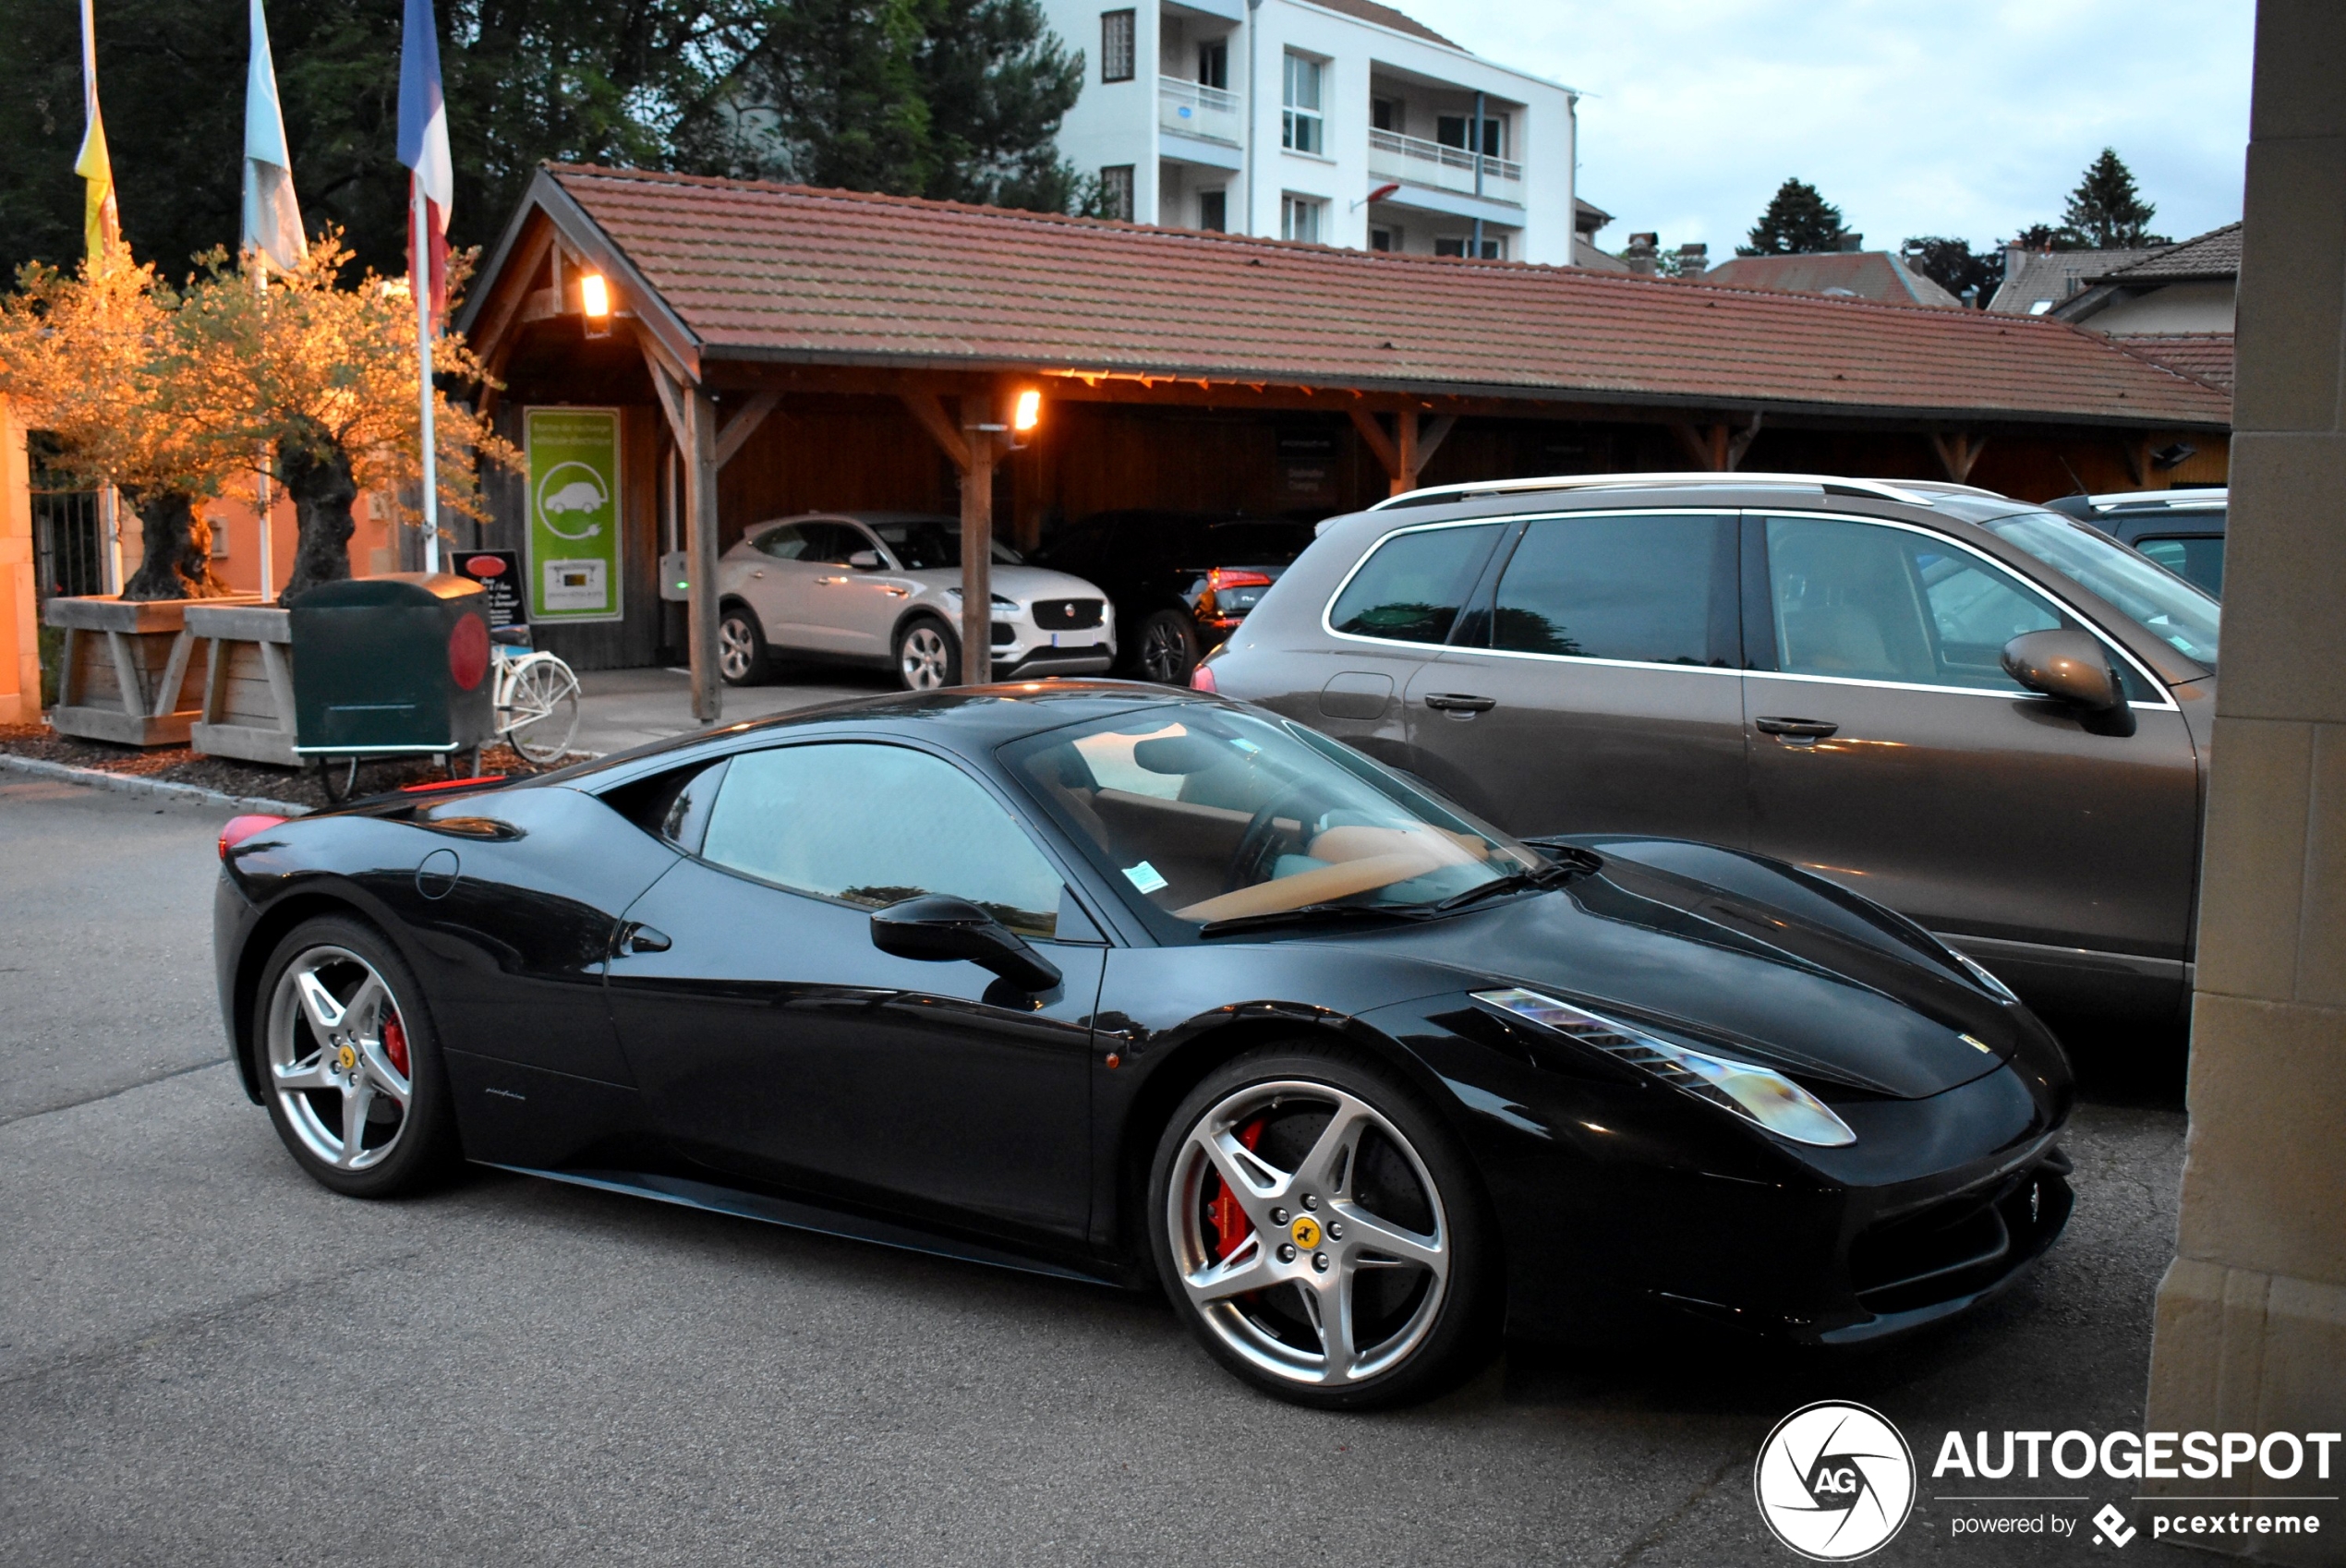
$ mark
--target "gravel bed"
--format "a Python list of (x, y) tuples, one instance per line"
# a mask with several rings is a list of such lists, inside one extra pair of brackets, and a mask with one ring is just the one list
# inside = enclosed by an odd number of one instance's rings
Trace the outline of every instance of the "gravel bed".
[[(330, 803), (319, 773), (198, 754), (189, 747), (135, 748), (61, 735), (44, 726), (0, 726), (0, 752), (115, 774), (193, 786), (236, 797), (258, 797), (323, 808)], [(445, 766), (435, 758), (403, 758), (362, 763), (356, 788), (360, 794), (380, 792), (406, 784), (448, 777)], [(504, 744), (484, 748), (482, 772), (492, 775), (538, 771)]]

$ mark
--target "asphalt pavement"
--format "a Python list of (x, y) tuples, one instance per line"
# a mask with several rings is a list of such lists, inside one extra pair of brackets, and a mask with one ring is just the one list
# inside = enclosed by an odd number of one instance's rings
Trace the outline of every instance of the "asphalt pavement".
[[(572, 743), (578, 750), (602, 754), (698, 729), (691, 715), (689, 672), (678, 668), (650, 668), (581, 672), (580, 725)], [(855, 696), (881, 694), (897, 688), (886, 672), (788, 665), (764, 685), (722, 688), (720, 722), (729, 724)]]
[[(1252, 1394), (1209, 1362), (1158, 1300), (794, 1232), (482, 1170), (429, 1199), (373, 1204), (335, 1198), (300, 1176), (224, 1061), (208, 958), (213, 837), (225, 814), (41, 783), (0, 784), (0, 1563), (1790, 1563), (1753, 1508), (1752, 1457), (1777, 1419), (1812, 1398), (1857, 1399), (1896, 1421), (1925, 1464), (1921, 1505), (1879, 1562), (2074, 1562), (2093, 1550), (2080, 1538), (1952, 1538), (1951, 1521), (1977, 1504), (1938, 1502), (1927, 1467), (1944, 1430), (2139, 1427), (2155, 1285), (2171, 1251), (2184, 1124), (2171, 1084), (2082, 1106), (2068, 1138), (2079, 1199), (2070, 1232), (2031, 1277), (1973, 1318), (1898, 1346), (1838, 1357), (1690, 1340), (1626, 1353), (1513, 1348), (1463, 1391), (1426, 1406), (1367, 1416), (1314, 1415)], [(2128, 1489), (2095, 1481), (2080, 1517)], [(2126, 1556), (2158, 1560), (2146, 1530)]]

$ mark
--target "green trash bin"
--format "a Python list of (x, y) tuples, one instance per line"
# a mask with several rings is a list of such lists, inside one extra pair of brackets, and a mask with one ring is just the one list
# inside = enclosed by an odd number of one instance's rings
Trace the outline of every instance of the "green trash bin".
[(288, 599), (298, 755), (324, 764), (331, 795), (347, 788), (361, 759), (433, 754), (450, 758), (452, 771), (464, 753), (477, 769), (478, 749), (494, 734), (493, 696), (486, 595), (479, 583), (448, 573), (401, 573), (322, 584)]

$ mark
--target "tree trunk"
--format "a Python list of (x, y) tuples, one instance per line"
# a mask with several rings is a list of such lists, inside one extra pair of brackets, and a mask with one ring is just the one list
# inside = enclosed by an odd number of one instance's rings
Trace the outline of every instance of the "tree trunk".
[(281, 602), (315, 585), (350, 578), (348, 546), (356, 529), (352, 508), (357, 494), (347, 453), (333, 446), (322, 459), (295, 447), (284, 451), (279, 462), (281, 481), (296, 508), (297, 539), (296, 558)]
[(143, 532), (142, 563), (120, 593), (124, 600), (149, 601), (224, 597), (234, 591), (212, 571), (212, 525), (194, 510), (194, 498), (182, 491), (142, 493), (125, 490), (121, 501), (139, 515)]

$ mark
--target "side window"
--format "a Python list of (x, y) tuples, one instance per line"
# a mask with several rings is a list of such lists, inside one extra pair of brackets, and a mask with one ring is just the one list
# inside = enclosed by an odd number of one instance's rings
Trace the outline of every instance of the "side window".
[(812, 743), (739, 754), (732, 760), (709, 814), (701, 850), (705, 859), (792, 890), (877, 909), (927, 892), (968, 899), (1022, 935), (1049, 937), (1055, 929), (1062, 880), (1007, 811), (958, 767), (927, 754), (899, 746), (845, 742)]
[(804, 552), (798, 559), (810, 562), (843, 565), (853, 552), (872, 548), (870, 541), (853, 525), (840, 523), (814, 522), (799, 525), (808, 540)]
[(1493, 646), (1525, 652), (1645, 662), (1731, 668), (1736, 663), (1736, 519), (1727, 515), (1663, 515), (1550, 517), (1529, 524), (1499, 582), (1493, 625)]
[(804, 525), (791, 525), (771, 529), (754, 539), (755, 547), (763, 553), (779, 560), (797, 560), (803, 557), (809, 542)]
[(1772, 518), (1767, 521), (1770, 593), (1780, 668), (1784, 672), (2015, 692), (2022, 689), (2001, 669), (2001, 648), (2013, 635), (2068, 624), (2053, 602), (2016, 577), (1974, 555), (1913, 531), (1856, 522)]
[(2157, 564), (2195, 585), (2212, 596), (2221, 597), (2224, 542), (2222, 536), (2177, 536), (2141, 538), (2134, 547)]
[(1502, 525), (1494, 524), (1398, 533), (1381, 541), (1342, 590), (1329, 613), (1329, 623), (1336, 632), (1413, 643), (1440, 644), (1447, 640)]

